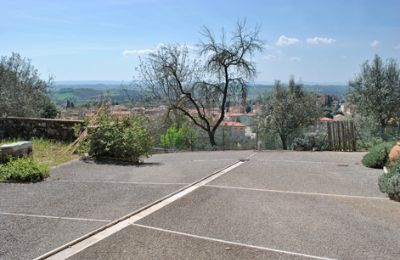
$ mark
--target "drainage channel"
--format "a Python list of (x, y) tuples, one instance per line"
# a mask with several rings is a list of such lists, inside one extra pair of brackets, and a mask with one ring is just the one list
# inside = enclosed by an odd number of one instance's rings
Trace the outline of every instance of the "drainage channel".
[(95, 230), (81, 237), (44, 254), (34, 259), (35, 260), (52, 259), (50, 260), (66, 259), (113, 234), (145, 217), (166, 206), (192, 192), (200, 187), (205, 185), (228, 172), (243, 164), (256, 154), (252, 154), (246, 158), (215, 172), (170, 194), (125, 216)]

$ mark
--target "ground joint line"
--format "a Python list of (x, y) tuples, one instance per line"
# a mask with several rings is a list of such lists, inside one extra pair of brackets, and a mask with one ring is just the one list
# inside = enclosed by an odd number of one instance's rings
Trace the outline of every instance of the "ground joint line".
[[(89, 236), (84, 236), (64, 245), (34, 259), (36, 260), (43, 259), (65, 259), (74, 255), (92, 245), (119, 231), (128, 226), (153, 213), (179, 199), (230, 171), (245, 163), (245, 162), (241, 160), (221, 170), (217, 171), (182, 189), (163, 198), (147, 207), (135, 211), (132, 215), (125, 219), (115, 223), (109, 223), (111, 225)], [(248, 159), (255, 154), (253, 154), (246, 158)]]
[(226, 240), (209, 237), (197, 235), (192, 234), (183, 232), (176, 231), (160, 228), (145, 225), (133, 223), (132, 226), (135, 226), (153, 230), (169, 233), (184, 236), (205, 240), (223, 243), (233, 245), (239, 246), (256, 249), (267, 251), (275, 252), (285, 254), (304, 257), (315, 259), (326, 260), (336, 260), (332, 258), (322, 257), (311, 255), (300, 253), (283, 250), (265, 247), (247, 244), (238, 242), (228, 241)]
[(388, 198), (382, 197), (370, 197), (366, 196), (348, 195), (335, 194), (323, 193), (305, 192), (295, 191), (275, 190), (268, 189), (252, 188), (241, 187), (233, 186), (213, 185), (205, 185), (205, 187), (210, 187), (222, 189), (236, 189), (240, 190), (257, 191), (261, 192), (280, 193), (290, 194), (303, 195), (323, 196), (332, 197), (352, 198), (359, 199), (364, 199), (383, 200), (388, 200)]
[(81, 221), (103, 222), (110, 222), (111, 220), (96, 219), (82, 218), (67, 217), (63, 217), (44, 215), (28, 214), (18, 213), (0, 212), (0, 215), (16, 216), (27, 217), (43, 218), (52, 219), (72, 220)]

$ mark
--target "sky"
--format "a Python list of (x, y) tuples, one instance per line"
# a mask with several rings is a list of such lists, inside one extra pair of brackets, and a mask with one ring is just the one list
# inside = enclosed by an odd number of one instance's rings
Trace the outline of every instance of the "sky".
[(265, 50), (253, 58), (257, 65), (258, 75), (255, 82), (270, 83), (276, 80), (288, 81), (290, 75), (303, 82), (327, 84), (345, 84), (358, 73), (363, 62), (372, 59), (376, 53), (384, 59), (393, 58), (400, 62), (400, 0), (379, 0), (375, 1), (359, 0), (246, 0), (89, 0), (0, 0), (1, 11), (0, 20), (0, 56), (8, 56), (15, 51), (28, 58), (44, 78), (53, 75), (56, 81), (112, 80), (127, 81), (140, 77), (135, 69), (139, 63), (139, 57), (143, 57), (162, 44), (173, 43), (186, 44), (193, 46), (203, 38), (200, 33), (203, 26), (207, 26), (218, 35), (223, 27), (228, 32), (233, 30), (237, 21), (246, 19), (249, 27), (261, 25), (260, 37), (265, 43)]

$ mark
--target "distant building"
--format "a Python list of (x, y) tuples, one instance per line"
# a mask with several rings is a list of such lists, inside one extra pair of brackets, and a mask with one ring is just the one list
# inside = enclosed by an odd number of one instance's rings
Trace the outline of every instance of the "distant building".
[(241, 139), (245, 137), (246, 130), (246, 126), (244, 124), (237, 122), (228, 121), (224, 122), (220, 125), (223, 127), (223, 131), (231, 136), (232, 138), (237, 139)]

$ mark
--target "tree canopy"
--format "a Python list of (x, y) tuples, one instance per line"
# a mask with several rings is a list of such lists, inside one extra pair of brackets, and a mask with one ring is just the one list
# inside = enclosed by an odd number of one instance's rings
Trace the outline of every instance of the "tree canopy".
[(322, 111), (315, 94), (304, 90), (302, 85), (298, 84), (292, 79), (290, 79), (288, 86), (283, 85), (280, 81), (276, 81), (272, 92), (267, 94), (261, 101), (263, 105), (263, 111), (261, 116), (266, 130), (279, 135), (284, 150), (288, 149), (288, 139), (297, 131), (301, 128), (307, 127), (316, 123), (321, 115)]
[(386, 62), (383, 62), (381, 58), (376, 54), (374, 58), (369, 64), (368, 59), (361, 67), (361, 71), (353, 80), (349, 82), (349, 88), (348, 99), (350, 103), (354, 105), (356, 112), (365, 118), (372, 120), (376, 126), (383, 129), (388, 125), (391, 119), (398, 119), (400, 116), (400, 108), (399, 104), (400, 96), (400, 71), (398, 65), (394, 59), (390, 59)]
[(43, 117), (55, 117), (57, 113), (55, 106), (50, 100), (48, 96), (48, 93), (51, 82), (51, 80), (46, 81), (41, 79), (39, 73), (31, 64), (30, 60), (23, 58), (18, 53), (13, 53), (10, 57), (5, 56), (1, 57), (0, 64), (0, 116)]

